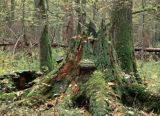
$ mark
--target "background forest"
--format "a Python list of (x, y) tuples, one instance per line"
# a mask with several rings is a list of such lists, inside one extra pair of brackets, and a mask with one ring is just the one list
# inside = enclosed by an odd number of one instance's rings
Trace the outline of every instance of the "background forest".
[(1, 0), (0, 3), (0, 106), (0, 114), (5, 115), (33, 115), (72, 116), (76, 115), (93, 116), (103, 116), (107, 115), (120, 116), (126, 116), (130, 115), (135, 116), (142, 115), (140, 116), (157, 115), (160, 113), (160, 36), (160, 0)]

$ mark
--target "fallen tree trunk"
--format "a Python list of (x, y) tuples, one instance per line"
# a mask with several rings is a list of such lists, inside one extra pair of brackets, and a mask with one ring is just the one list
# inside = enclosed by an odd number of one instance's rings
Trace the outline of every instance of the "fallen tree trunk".
[[(52, 43), (51, 46), (54, 48), (60, 47), (65, 48), (70, 47), (68, 45), (56, 43)], [(160, 48), (145, 48), (144, 51), (149, 52), (160, 52)], [(0, 43), (0, 47), (12, 46), (16, 45), (13, 43), (5, 43), (7, 44), (3, 43)], [(133, 50), (138, 51), (144, 50), (141, 48), (136, 48)], [(38, 43), (32, 43), (33, 45), (31, 46), (38, 46)]]
[[(54, 48), (59, 47), (67, 48), (68, 46), (69, 45), (55, 43), (53, 43), (50, 45)], [(0, 47), (14, 46), (16, 44), (14, 43), (0, 43)], [(33, 46), (37, 47), (38, 45), (38, 43), (32, 43), (32, 47)]]
[[(160, 52), (160, 48), (145, 48), (144, 51), (147, 52)], [(135, 48), (135, 51), (140, 51), (144, 49), (141, 48)]]

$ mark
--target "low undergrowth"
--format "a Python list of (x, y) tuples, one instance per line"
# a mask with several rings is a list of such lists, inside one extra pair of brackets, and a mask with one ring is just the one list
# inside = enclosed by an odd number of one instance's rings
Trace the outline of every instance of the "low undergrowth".
[[(17, 51), (13, 56), (12, 52), (4, 51), (0, 51), (0, 75), (2, 75), (8, 73), (24, 70), (31, 70), (38, 71), (39, 69), (39, 60), (38, 51), (39, 50), (35, 49), (34, 50), (29, 52), (27, 51)], [(59, 49), (53, 49), (52, 52), (53, 63), (55, 63), (52, 65), (56, 66), (57, 65), (56, 60), (58, 58), (61, 56), (64, 56), (64, 49), (63, 51), (60, 47)]]
[(160, 85), (159, 87), (160, 83), (160, 61), (157, 61), (157, 62), (151, 59), (147, 62), (144, 62), (140, 60), (139, 60), (137, 64), (138, 64), (138, 71), (140, 75), (141, 79), (142, 78), (146, 88), (151, 91), (155, 93), (160, 93)]
[[(56, 58), (64, 54), (64, 52), (57, 52), (61, 50), (54, 50), (53, 53), (54, 59), (55, 71), (53, 71), (46, 76), (37, 78), (33, 87), (25, 89), (24, 91), (17, 91), (5, 93), (0, 93), (0, 113), (7, 115), (22, 115), (26, 114), (39, 115), (43, 115), (45, 114), (59, 116), (57, 115), (72, 116), (89, 116), (118, 115), (118, 116), (125, 115), (147, 115), (152, 114), (157, 115), (152, 112), (159, 112), (159, 107), (160, 96), (156, 93), (160, 92), (159, 84), (160, 82), (160, 67), (159, 63), (152, 60), (148, 62), (143, 63), (142, 61), (138, 61), (138, 67), (139, 73), (143, 80), (144, 85), (134, 84), (130, 84), (122, 86), (115, 82), (111, 82), (112, 79), (110, 79), (109, 74), (105, 75), (100, 71), (96, 71), (92, 74), (86, 75), (87, 74), (79, 76), (87, 79), (82, 80), (78, 80), (81, 78), (76, 77), (77, 75), (71, 73), (71, 75), (67, 75), (68, 80), (62, 80), (58, 81), (52, 85), (48, 84), (48, 80), (52, 79), (53, 77), (57, 77), (55, 73), (59, 71), (57, 67)], [(0, 67), (0, 75), (4, 74), (8, 72), (23, 70), (38, 70), (38, 55), (30, 56), (25, 53), (18, 53), (13, 56), (9, 53), (0, 52), (0, 59), (2, 67)], [(46, 91), (44, 96), (41, 90), (45, 90), (44, 87), (50, 87)], [(116, 87), (121, 87), (122, 92), (119, 95), (120, 89)], [(107, 71), (104, 72), (107, 73)]]

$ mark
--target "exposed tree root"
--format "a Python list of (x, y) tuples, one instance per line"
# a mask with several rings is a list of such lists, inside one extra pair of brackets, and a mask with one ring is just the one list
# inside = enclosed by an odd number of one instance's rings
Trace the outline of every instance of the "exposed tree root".
[(122, 98), (122, 102), (128, 106), (133, 107), (137, 107), (139, 109), (149, 112), (153, 111), (159, 113), (160, 113), (160, 96), (159, 94), (155, 94), (145, 89), (146, 88), (142, 86), (144, 85), (136, 84), (129, 84), (131, 85), (127, 85), (121, 88), (123, 88), (123, 94), (121, 98)]

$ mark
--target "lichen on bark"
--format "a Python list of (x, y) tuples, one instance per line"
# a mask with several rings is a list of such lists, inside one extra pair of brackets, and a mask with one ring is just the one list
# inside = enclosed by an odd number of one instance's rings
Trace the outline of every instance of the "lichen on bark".
[(112, 17), (111, 15), (112, 25), (111, 30), (113, 41), (115, 48), (115, 49), (117, 53), (118, 59), (120, 62), (121, 67), (125, 72), (130, 74), (137, 70), (133, 69), (136, 68), (134, 62), (135, 58), (134, 60), (133, 44), (132, 27), (132, 1), (130, 0), (115, 0), (113, 4)]

